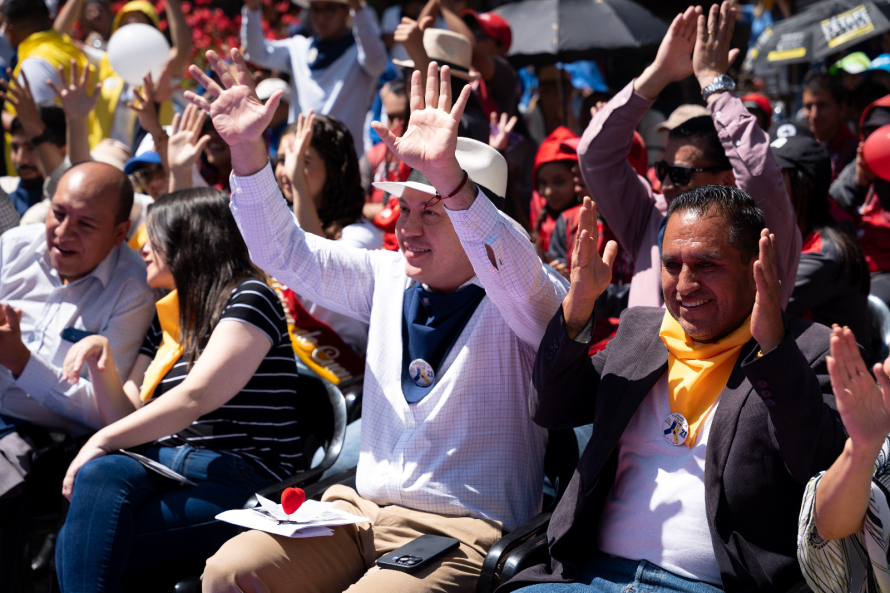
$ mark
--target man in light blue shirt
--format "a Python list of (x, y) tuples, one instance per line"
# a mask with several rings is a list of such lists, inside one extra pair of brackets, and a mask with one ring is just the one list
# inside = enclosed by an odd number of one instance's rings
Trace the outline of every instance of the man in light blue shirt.
[(145, 266), (140, 257), (124, 244), (130, 224), (128, 218), (134, 194), (126, 175), (109, 165), (92, 161), (72, 168), (60, 179), (45, 225), (28, 225), (7, 231), (0, 239), (0, 415), (71, 433), (103, 427), (89, 379), (84, 376), (72, 385), (62, 377), (62, 366), (69, 347), (83, 337), (99, 333), (109, 339), (119, 374), (128, 375), (154, 313), (154, 292), (147, 286)]
[[(361, 157), (364, 151), (363, 140), (365, 119), (372, 100), (378, 78), (386, 67), (386, 49), (383, 43), (371, 9), (361, 4), (359, 0), (308, 1), (309, 22), (314, 33), (312, 37), (295, 36), (289, 39), (274, 41), (265, 39), (262, 27), (261, 0), (246, 0), (242, 14), (241, 36), (246, 58), (260, 67), (290, 73), (292, 94), (289, 122), (294, 122), (299, 113), (314, 112), (332, 116), (344, 122), (352, 135), (357, 156)], [(352, 18), (352, 31), (348, 26), (347, 17)]]

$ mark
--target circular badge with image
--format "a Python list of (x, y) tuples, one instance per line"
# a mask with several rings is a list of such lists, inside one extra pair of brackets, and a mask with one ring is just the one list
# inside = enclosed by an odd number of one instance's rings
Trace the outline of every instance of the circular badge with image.
[(663, 435), (666, 441), (672, 445), (678, 446), (684, 444), (688, 437), (688, 422), (682, 414), (676, 412), (671, 414), (664, 420), (663, 431)]
[(416, 359), (409, 364), (409, 374), (415, 384), (419, 387), (429, 387), (435, 382), (435, 372), (433, 368), (429, 363), (422, 359)]

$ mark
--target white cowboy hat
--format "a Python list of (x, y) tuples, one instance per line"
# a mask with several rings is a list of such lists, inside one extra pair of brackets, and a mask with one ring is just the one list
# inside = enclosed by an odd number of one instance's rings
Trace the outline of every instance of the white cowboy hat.
[[(471, 181), (502, 200), (506, 195), (508, 175), (508, 167), (504, 158), (498, 151), (486, 144), (469, 138), (458, 137), (455, 155), (462, 169), (467, 172)], [(374, 182), (373, 186), (386, 192), (397, 198), (401, 197), (405, 186), (432, 195), (436, 195), (436, 189), (420, 171), (414, 170), (407, 182)]]
[[(462, 35), (443, 29), (428, 28), (424, 31), (423, 38), (424, 49), (430, 61), (436, 61), (440, 67), (447, 65), (451, 68), (451, 75), (464, 80), (475, 80), (481, 77), (477, 72), (470, 73), (470, 68), (472, 61), (472, 46), (469, 40)], [(415, 68), (414, 60), (393, 60), (394, 64), (411, 69)]]

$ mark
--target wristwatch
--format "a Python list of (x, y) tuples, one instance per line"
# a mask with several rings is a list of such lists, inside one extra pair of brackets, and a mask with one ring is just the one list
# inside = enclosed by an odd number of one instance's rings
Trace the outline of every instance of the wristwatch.
[(735, 90), (736, 85), (732, 78), (725, 74), (715, 77), (714, 81), (702, 89), (702, 96), (705, 101), (708, 97), (718, 91), (728, 91)]

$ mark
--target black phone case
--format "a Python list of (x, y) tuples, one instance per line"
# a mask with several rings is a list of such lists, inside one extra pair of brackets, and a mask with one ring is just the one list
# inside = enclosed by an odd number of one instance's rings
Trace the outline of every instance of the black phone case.
[[(377, 566), (384, 569), (389, 569), (407, 572), (412, 572), (425, 566), (444, 553), (459, 547), (459, 541), (453, 538), (434, 535), (422, 535), (401, 547), (380, 557), (377, 561)], [(411, 564), (415, 559), (420, 559), (416, 563)]]

